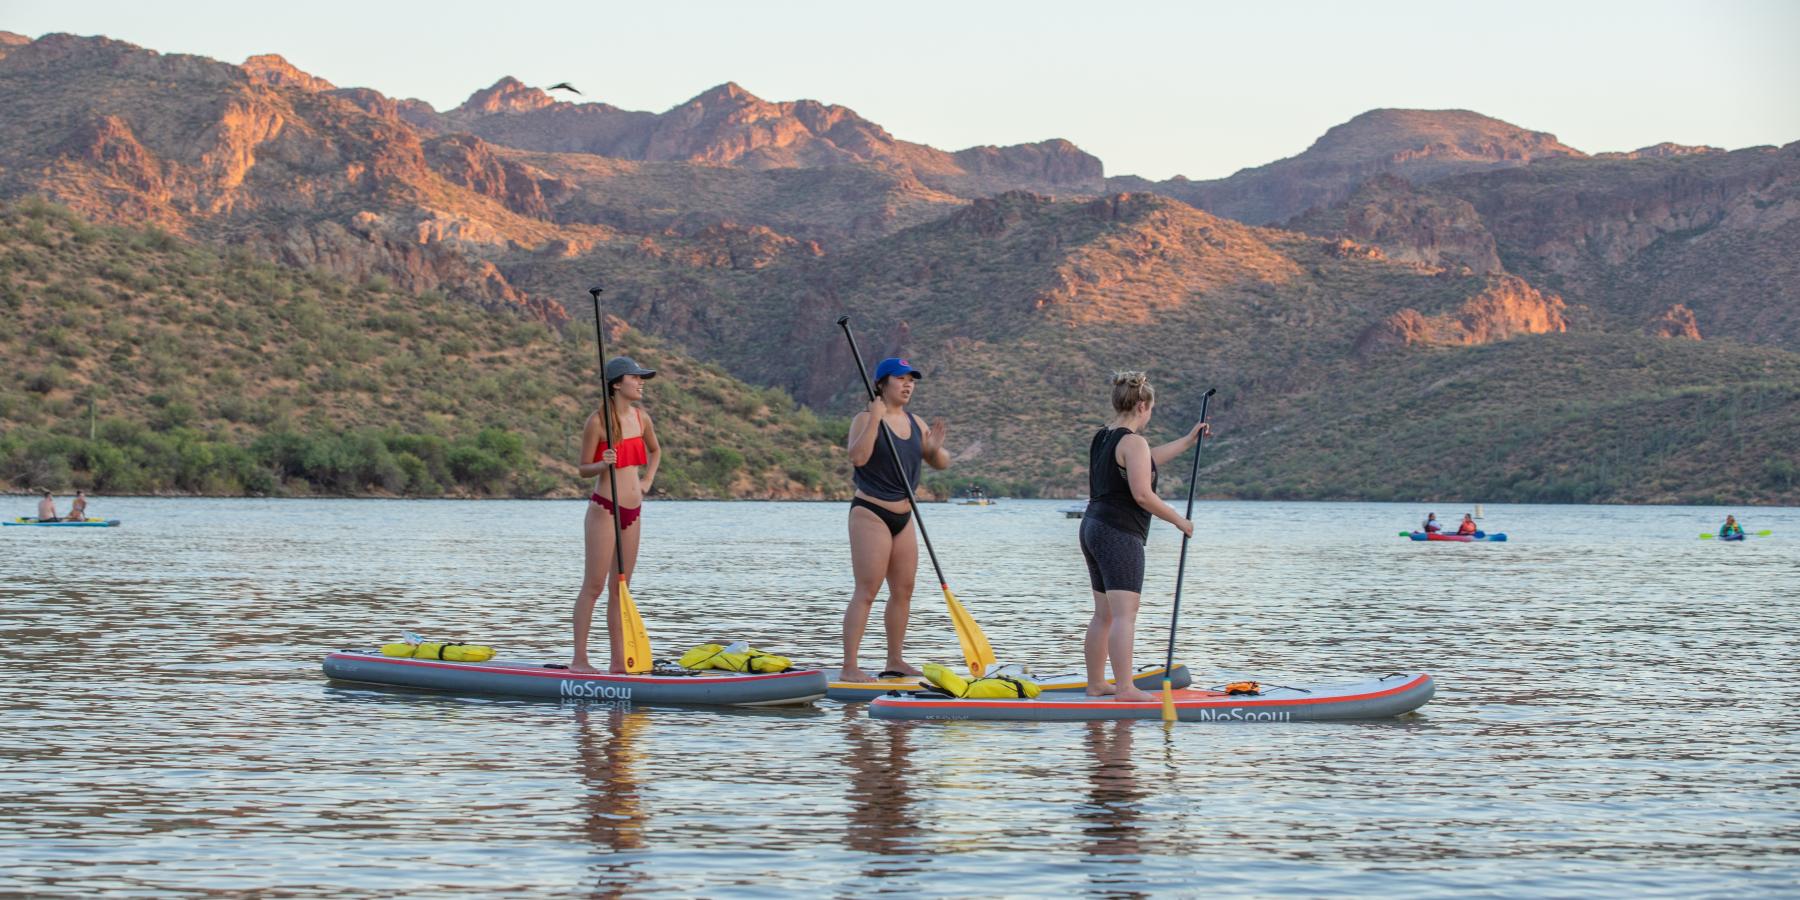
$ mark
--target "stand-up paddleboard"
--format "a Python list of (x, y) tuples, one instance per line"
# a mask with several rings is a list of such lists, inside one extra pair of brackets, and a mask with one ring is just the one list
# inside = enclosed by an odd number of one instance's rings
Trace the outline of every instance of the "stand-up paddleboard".
[(21, 517), (10, 521), (0, 522), (0, 525), (9, 526), (60, 527), (116, 527), (120, 525), (120, 520), (85, 519), (80, 521), (62, 520), (45, 522), (35, 518)]
[[(919, 676), (895, 676), (882, 678), (870, 683), (833, 681), (829, 683), (827, 699), (843, 702), (866, 702), (893, 692), (911, 694), (927, 690), (922, 686), (923, 678)], [(1064, 694), (1085, 692), (1087, 684), (1085, 676), (1079, 673), (1068, 673), (1031, 679), (1043, 692)], [(1137, 688), (1148, 691), (1160, 689), (1164, 668), (1157, 666), (1142, 668), (1132, 679)], [(1178, 688), (1184, 688), (1191, 684), (1191, 677), (1185, 664), (1177, 664), (1171, 674), (1171, 683)]]
[[(1435, 687), (1430, 675), (1422, 673), (1396, 673), (1352, 684), (1298, 687), (1263, 685), (1255, 695), (1230, 695), (1223, 691), (1191, 688), (1173, 691), (1178, 720), (1194, 722), (1283, 722), (1356, 720), (1390, 718), (1414, 711), (1433, 698)], [(886, 719), (937, 720), (1078, 721), (1121, 719), (1158, 719), (1163, 711), (1160, 695), (1147, 702), (1122, 702), (1105, 697), (1065, 696), (1041, 696), (1035, 699), (960, 699), (929, 695), (881, 696), (871, 702), (870, 716)]]
[(470, 663), (384, 656), (377, 652), (341, 651), (328, 654), (323, 663), (324, 674), (332, 680), (460, 693), (555, 699), (599, 700), (648, 705), (765, 706), (805, 705), (825, 697), (827, 690), (826, 674), (817, 670), (796, 670), (779, 673), (738, 674), (709, 671), (673, 674), (579, 674), (559, 665), (498, 660)]

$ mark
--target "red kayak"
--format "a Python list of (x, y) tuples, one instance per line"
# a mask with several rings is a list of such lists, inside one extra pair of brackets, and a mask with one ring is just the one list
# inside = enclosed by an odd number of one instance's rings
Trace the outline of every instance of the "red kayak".
[(1465, 542), (1472, 542), (1477, 539), (1472, 535), (1437, 532), (1429, 533), (1415, 532), (1410, 536), (1414, 540)]

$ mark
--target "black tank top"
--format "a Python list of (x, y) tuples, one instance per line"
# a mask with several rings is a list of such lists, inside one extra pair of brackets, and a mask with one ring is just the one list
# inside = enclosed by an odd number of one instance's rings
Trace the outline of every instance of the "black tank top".
[[(1085, 514), (1147, 541), (1151, 515), (1138, 504), (1132, 494), (1125, 468), (1116, 462), (1116, 452), (1121, 438), (1134, 433), (1130, 429), (1121, 427), (1114, 429), (1102, 428), (1095, 435), (1090, 447), (1090, 500)], [(1154, 491), (1158, 472), (1152, 461), (1152, 487)]]
[[(877, 499), (892, 501), (906, 499), (908, 487), (918, 483), (922, 457), (922, 424), (918, 417), (908, 414), (912, 426), (910, 438), (902, 439), (895, 437), (883, 421), (877, 424), (879, 429), (872, 454), (864, 465), (855, 467), (853, 481), (856, 488)], [(901, 471), (896, 469), (893, 456), (887, 448), (883, 433), (891, 440), (905, 468), (903, 481)]]

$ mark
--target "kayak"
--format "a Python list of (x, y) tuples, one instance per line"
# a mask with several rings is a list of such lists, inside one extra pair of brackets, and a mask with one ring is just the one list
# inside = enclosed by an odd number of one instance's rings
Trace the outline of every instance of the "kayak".
[(1412, 541), (1478, 542), (1504, 542), (1508, 539), (1505, 533), (1495, 533), (1477, 532), (1473, 535), (1436, 532), (1436, 533), (1415, 532), (1408, 535)]
[[(1189, 722), (1282, 722), (1359, 720), (1389, 718), (1415, 711), (1434, 697), (1434, 680), (1426, 673), (1395, 673), (1357, 683), (1306, 687), (1263, 686), (1257, 695), (1231, 695), (1219, 690), (1189, 688), (1173, 692), (1178, 720)], [(1127, 702), (1081, 696), (1027, 699), (956, 699), (938, 695), (882, 696), (871, 702), (870, 714), (873, 718), (916, 720), (1082, 721), (1122, 719), (1159, 719), (1163, 713), (1160, 692), (1153, 702)]]
[(826, 675), (817, 669), (753, 674), (679, 670), (666, 674), (580, 674), (556, 664), (494, 660), (472, 663), (385, 656), (376, 651), (339, 651), (328, 654), (322, 663), (325, 677), (339, 681), (473, 694), (536, 698), (610, 701), (625, 705), (781, 706), (809, 704), (826, 696)]
[(1723, 536), (1717, 539), (1722, 541), (1735, 542), (1745, 540), (1745, 534), (1741, 533), (1737, 533), (1729, 536)]
[[(913, 694), (926, 690), (920, 676), (894, 676), (880, 679), (871, 683), (834, 681), (828, 685), (827, 699), (843, 702), (866, 702), (889, 693)], [(1033, 679), (1044, 693), (1084, 693), (1087, 684), (1085, 676), (1078, 672), (1045, 677), (1041, 680)], [(1133, 676), (1133, 684), (1144, 690), (1160, 690), (1164, 667), (1157, 666), (1152, 668), (1148, 667)], [(1185, 664), (1176, 664), (1171, 675), (1171, 684), (1176, 688), (1184, 688), (1192, 684), (1189, 672)]]
[(115, 527), (120, 525), (120, 520), (85, 519), (80, 521), (73, 521), (63, 520), (48, 522), (40, 521), (35, 518), (21, 517), (10, 521), (0, 522), (0, 525), (9, 526), (60, 527)]

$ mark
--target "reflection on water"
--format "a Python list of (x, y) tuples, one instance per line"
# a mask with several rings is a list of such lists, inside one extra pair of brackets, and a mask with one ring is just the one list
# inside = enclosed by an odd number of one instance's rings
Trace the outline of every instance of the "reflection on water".
[[(835, 703), (804, 711), (671, 710), (466, 698), (325, 684), (317, 666), (326, 650), (393, 641), (402, 629), (496, 645), (509, 657), (559, 659), (580, 561), (580, 503), (107, 500), (122, 529), (6, 529), (0, 539), (0, 766), (0, 893), (341, 893), (880, 894), (1446, 893), (1469, 890), (1601, 896), (1792, 891), (1800, 874), (1792, 709), (1800, 623), (1800, 510), (1736, 511), (1779, 537), (1735, 546), (1695, 540), (1724, 510), (1487, 506), (1485, 523), (1512, 535), (1510, 545), (1416, 544), (1393, 537), (1419, 510), (1374, 504), (1202, 504), (1177, 648), (1203, 685), (1245, 678), (1286, 684), (1420, 667), (1439, 676), (1439, 697), (1417, 718), (1389, 723), (1175, 726), (1158, 723), (888, 723)], [(849, 583), (840, 504), (661, 504), (645, 521), (645, 556), (632, 588), (659, 654), (736, 638), (803, 660), (831, 660)], [(946, 573), (1003, 658), (1047, 671), (1077, 668), (1089, 601), (1074, 528), (1048, 501), (928, 510)], [(1150, 543), (1142, 648), (1159, 648), (1179, 542), (1158, 530)], [(918, 661), (952, 661), (958, 646), (941, 605), (919, 597), (910, 638)]]
[[(593, 710), (581, 705), (571, 712), (576, 728), (576, 771), (585, 808), (582, 830), (595, 848), (615, 853), (645, 849), (646, 843), (644, 832), (645, 813), (641, 803), (637, 767), (639, 751), (634, 747), (640, 732), (650, 724), (650, 713), (620, 708)], [(616, 863), (609, 862), (598, 867), (596, 889), (605, 893), (624, 892), (641, 880), (629, 857)]]
[(1086, 746), (1093, 760), (1089, 769), (1089, 801), (1077, 812), (1088, 853), (1097, 856), (1135, 856), (1142, 852), (1140, 823), (1144, 793), (1139, 781), (1137, 760), (1133, 758), (1133, 721), (1123, 720), (1114, 722), (1086, 722)]
[(909, 781), (914, 760), (911, 729), (892, 727), (867, 717), (863, 707), (847, 705), (841, 707), (845, 748), (843, 761), (850, 807), (845, 834), (846, 848), (882, 856), (918, 853), (917, 842), (923, 831)]

